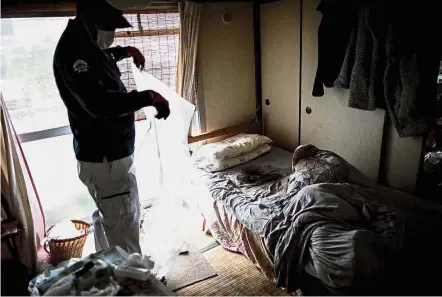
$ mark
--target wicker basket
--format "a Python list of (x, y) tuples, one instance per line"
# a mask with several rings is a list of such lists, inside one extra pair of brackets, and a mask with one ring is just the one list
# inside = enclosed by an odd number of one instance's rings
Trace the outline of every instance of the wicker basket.
[[(45, 251), (50, 255), (52, 264), (57, 264), (63, 261), (68, 260), (72, 258), (81, 258), (82, 256), (83, 248), (87, 238), (88, 234), (90, 234), (91, 225), (86, 222), (78, 220), (71, 220), (77, 230), (85, 230), (84, 234), (76, 237), (64, 239), (49, 239), (45, 242), (44, 247)], [(55, 226), (49, 228), (47, 233), (50, 234), (51, 229)]]

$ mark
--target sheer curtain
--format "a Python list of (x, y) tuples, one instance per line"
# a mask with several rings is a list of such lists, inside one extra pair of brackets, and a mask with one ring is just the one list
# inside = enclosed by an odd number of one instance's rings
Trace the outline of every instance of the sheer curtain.
[(2, 95), (1, 96), (1, 127), (1, 163), (2, 185), (1, 191), (7, 202), (15, 219), (18, 220), (21, 230), (17, 243), (20, 260), (29, 270), (31, 274), (35, 273), (37, 257), (37, 249), (40, 240), (44, 238), (45, 228), (44, 218), (37, 192), (19, 142), (13, 127)]
[[(203, 4), (183, 0), (179, 2), (180, 24), (180, 33), (178, 59), (177, 76), (177, 93), (187, 100), (193, 103), (198, 107), (197, 80), (197, 69), (196, 65), (199, 31), (200, 20)], [(199, 113), (197, 112), (194, 117), (191, 128), (191, 134), (196, 135), (200, 133), (200, 122)]]

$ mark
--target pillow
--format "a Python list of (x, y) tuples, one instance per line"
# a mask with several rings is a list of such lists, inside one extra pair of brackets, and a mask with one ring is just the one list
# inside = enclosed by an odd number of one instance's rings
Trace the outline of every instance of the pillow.
[(225, 170), (248, 162), (270, 151), (271, 150), (271, 146), (267, 144), (258, 147), (251, 151), (232, 158), (216, 159), (215, 161), (207, 159), (203, 159), (196, 163), (196, 167), (204, 170), (210, 172), (216, 172)]
[(261, 146), (265, 144), (271, 144), (272, 140), (268, 137), (257, 134), (241, 134), (228, 138), (222, 141), (205, 145), (200, 148), (193, 156), (194, 160), (200, 160), (205, 159), (213, 161), (219, 160), (223, 160), (229, 158), (237, 157), (245, 153), (250, 152)]

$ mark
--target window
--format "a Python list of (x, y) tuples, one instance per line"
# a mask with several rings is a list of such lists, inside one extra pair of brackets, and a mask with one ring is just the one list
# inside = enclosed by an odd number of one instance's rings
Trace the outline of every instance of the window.
[(69, 18), (63, 17), (53, 17), (49, 18), (25, 18), (1, 19), (1, 42), (2, 46), (1, 59), (1, 89), (17, 134), (27, 133), (65, 126), (69, 124), (66, 109), (63, 102), (60, 98), (58, 90), (55, 83), (52, 66), (53, 55), (58, 41), (67, 24)]

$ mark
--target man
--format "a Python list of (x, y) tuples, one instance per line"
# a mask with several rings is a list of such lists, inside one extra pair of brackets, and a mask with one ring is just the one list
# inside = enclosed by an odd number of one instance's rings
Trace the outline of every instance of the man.
[(80, 0), (77, 4), (77, 15), (75, 19), (70, 20), (58, 43), (54, 57), (54, 74), (60, 94), (67, 108), (70, 124), (74, 138), (73, 145), (77, 160), (80, 180), (86, 185), (98, 208), (93, 215), (96, 249), (100, 250), (109, 246), (119, 246), (130, 253), (141, 252), (139, 240), (140, 216), (140, 207), (136, 180), (133, 168), (135, 131), (134, 112), (146, 106), (154, 106), (157, 110), (157, 118), (167, 119), (170, 112), (168, 102), (159, 94), (152, 91), (128, 92), (122, 83), (116, 62), (124, 58), (132, 57), (137, 67), (144, 67), (144, 56), (134, 47), (119, 47), (109, 48), (113, 41), (116, 29), (131, 26), (120, 11), (103, 0)]

